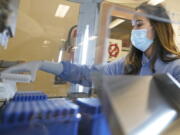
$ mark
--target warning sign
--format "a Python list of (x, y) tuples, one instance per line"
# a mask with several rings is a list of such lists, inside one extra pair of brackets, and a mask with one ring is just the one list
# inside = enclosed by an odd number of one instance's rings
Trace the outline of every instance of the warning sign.
[(109, 43), (108, 52), (109, 56), (108, 61), (113, 61), (117, 59), (118, 58), (119, 58), (122, 48), (122, 40), (110, 39), (109, 38)]
[(111, 57), (117, 57), (119, 53), (119, 49), (118, 44), (114, 43), (111, 43), (109, 46), (108, 50), (110, 58)]

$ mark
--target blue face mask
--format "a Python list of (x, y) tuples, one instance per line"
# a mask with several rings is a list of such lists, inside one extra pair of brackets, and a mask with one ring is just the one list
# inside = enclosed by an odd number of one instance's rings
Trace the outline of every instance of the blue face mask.
[(141, 29), (139, 30), (132, 30), (131, 35), (131, 39), (132, 45), (143, 52), (144, 52), (152, 45), (153, 41), (153, 40), (148, 39), (147, 36), (147, 29)]

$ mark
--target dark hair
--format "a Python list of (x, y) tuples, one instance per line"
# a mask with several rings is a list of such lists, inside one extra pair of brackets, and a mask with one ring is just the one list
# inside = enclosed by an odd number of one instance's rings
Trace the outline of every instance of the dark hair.
[(9, 12), (10, 12), (8, 4), (9, 4), (9, 0), (0, 0), (0, 32), (3, 32), (6, 27), (6, 23), (8, 16)]
[(77, 29), (77, 25), (75, 25), (71, 27), (68, 32), (68, 36), (65, 43), (65, 50), (71, 49), (74, 45), (73, 44), (71, 40), (72, 36), (72, 34), (74, 34)]
[[(174, 31), (172, 26), (170, 22), (170, 19), (165, 8), (164, 9), (163, 5), (159, 4), (155, 6), (151, 5), (146, 2), (135, 8), (137, 9), (135, 10), (141, 10), (146, 14), (147, 14), (151, 24), (155, 32), (155, 38), (153, 44), (153, 55), (151, 61), (150, 67), (153, 73), (154, 72), (155, 72), (154, 66), (157, 59), (158, 58), (159, 58), (164, 62), (169, 62), (174, 60), (180, 58), (180, 54), (175, 44), (174, 37)], [(142, 64), (141, 64), (143, 52), (137, 49), (133, 46), (132, 46), (130, 51), (125, 60), (125, 74), (138, 74), (141, 68)], [(164, 20), (165, 21), (160, 21), (160, 19)], [(174, 54), (173, 56), (172, 58), (172, 54)], [(155, 18), (153, 17), (156, 16)]]

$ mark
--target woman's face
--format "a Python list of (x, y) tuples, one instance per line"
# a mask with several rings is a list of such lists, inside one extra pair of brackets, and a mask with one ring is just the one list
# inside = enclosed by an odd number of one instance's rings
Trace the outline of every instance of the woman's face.
[[(148, 30), (147, 37), (151, 40), (155, 39), (154, 38), (154, 34), (153, 27), (152, 27), (148, 18), (141, 16), (135, 15), (133, 18), (132, 22), (133, 28), (134, 30), (147, 29)], [(135, 12), (139, 13), (143, 13), (143, 11), (142, 10), (138, 10)]]

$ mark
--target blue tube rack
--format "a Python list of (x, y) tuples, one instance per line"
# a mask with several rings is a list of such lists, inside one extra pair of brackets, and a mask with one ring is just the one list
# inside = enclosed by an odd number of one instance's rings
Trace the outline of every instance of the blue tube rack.
[(33, 101), (42, 100), (46, 100), (47, 99), (47, 95), (44, 93), (40, 91), (29, 91), (25, 92), (17, 92), (13, 98), (12, 100), (15, 101)]
[(52, 135), (60, 134), (65, 135), (77, 135), (79, 120), (79, 107), (71, 102), (71, 101), (64, 99), (51, 99), (47, 100), (41, 100), (37, 101), (21, 102), (13, 101), (8, 104), (2, 111), (1, 113), (0, 130), (0, 135), (15, 135), (19, 134), (24, 135), (45, 135), (43, 134)]
[(101, 110), (101, 105), (98, 99), (96, 98), (79, 98), (76, 100), (76, 104), (79, 105), (81, 115), (81, 119), (79, 125), (79, 135), (111, 135), (111, 132), (107, 121), (104, 115)]

